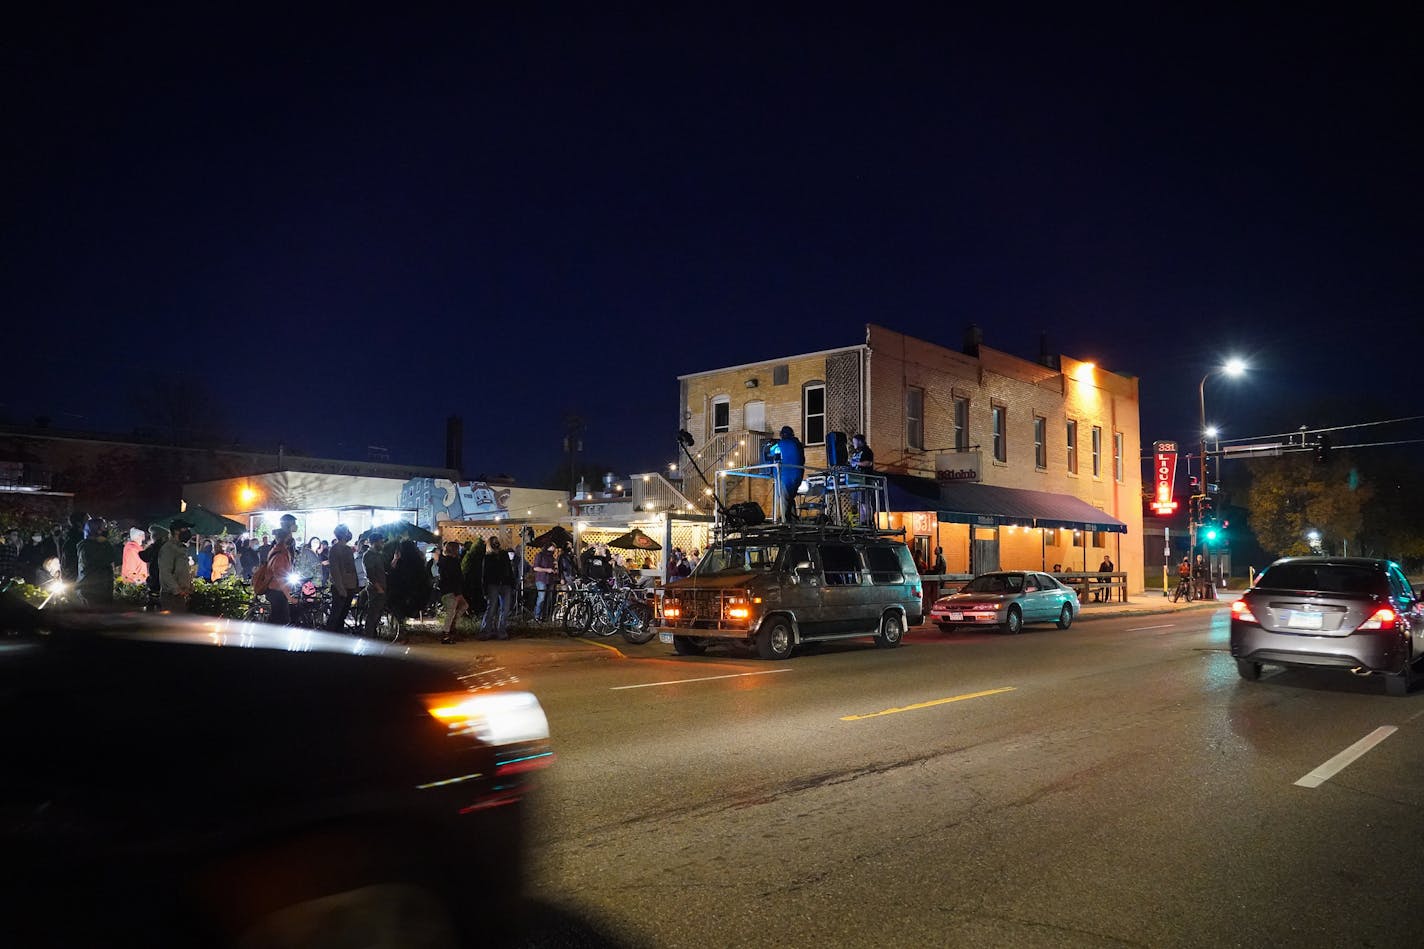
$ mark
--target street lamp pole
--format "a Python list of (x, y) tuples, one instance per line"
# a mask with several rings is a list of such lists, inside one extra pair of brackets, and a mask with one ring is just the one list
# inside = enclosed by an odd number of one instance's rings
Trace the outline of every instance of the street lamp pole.
[[(1207, 372), (1202, 378), (1199, 384), (1200, 433), (1199, 452), (1199, 480), (1200, 496), (1205, 499), (1209, 494), (1209, 482), (1207, 470), (1207, 448), (1208, 430), (1205, 408), (1205, 382), (1214, 375), (1223, 374), (1233, 377), (1241, 375), (1246, 369), (1245, 363), (1237, 358), (1231, 358), (1223, 365)], [(1189, 541), (1191, 561), (1194, 566), (1197, 546), (1197, 538), (1201, 525), (1198, 520), (1200, 509), (1199, 503), (1195, 513), (1189, 511)]]

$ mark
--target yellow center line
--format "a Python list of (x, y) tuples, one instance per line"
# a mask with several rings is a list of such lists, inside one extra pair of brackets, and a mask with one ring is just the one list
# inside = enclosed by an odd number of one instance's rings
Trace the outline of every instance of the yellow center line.
[(891, 708), (869, 714), (844, 716), (839, 720), (847, 722), (863, 720), (886, 715), (929, 708), (955, 702), (1014, 691), (1016, 687), (1001, 688), (928, 701), (897, 708)]
[(581, 637), (579, 637), (579, 641), (595, 646), (609, 650), (616, 654), (620, 658), (627, 658), (625, 654), (618, 648), (604, 643)]

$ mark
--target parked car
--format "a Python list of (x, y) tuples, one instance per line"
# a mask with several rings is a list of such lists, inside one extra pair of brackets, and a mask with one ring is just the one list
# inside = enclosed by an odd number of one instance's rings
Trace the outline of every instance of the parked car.
[(815, 526), (768, 525), (751, 533), (728, 536), (708, 548), (693, 575), (667, 584), (659, 607), (660, 641), (671, 644), (678, 655), (700, 655), (712, 644), (736, 642), (752, 645), (763, 659), (786, 659), (800, 644), (869, 637), (882, 649), (899, 645), (906, 629), (923, 620), (922, 586), (910, 550), (898, 537), (873, 529), (831, 529)]
[(31, 610), (0, 596), (0, 716), (6, 723), (5, 764), (0, 770), (0, 945), (446, 945), (490, 943), (510, 926), (523, 866), (523, 801), (532, 772), (550, 760), (546, 717), (533, 694), (496, 689), (496, 670), (461, 678), (445, 668), (404, 659), (399, 649), (351, 637), (225, 620), (171, 620), (143, 615), (104, 619)]
[(929, 613), (930, 618), (942, 631), (949, 632), (961, 626), (998, 627), (1016, 635), (1028, 623), (1053, 622), (1061, 629), (1067, 629), (1081, 610), (1081, 604), (1075, 591), (1046, 573), (1026, 571), (995, 571), (976, 576), (956, 593), (938, 598)]
[(1424, 651), (1424, 603), (1395, 562), (1382, 559), (1360, 558), (1296, 557), (1277, 560), (1262, 573), (1252, 588), (1232, 604), (1229, 646), (1243, 680), (1259, 680), (1264, 664), (1298, 667), (1335, 669), (1386, 676), (1387, 691), (1393, 695), (1407, 695), (1419, 673), (1416, 666)]

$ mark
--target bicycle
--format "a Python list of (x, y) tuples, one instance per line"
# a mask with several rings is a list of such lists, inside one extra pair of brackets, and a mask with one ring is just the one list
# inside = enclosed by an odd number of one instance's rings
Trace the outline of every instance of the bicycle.
[(594, 635), (605, 637), (620, 633), (630, 644), (642, 644), (648, 642), (654, 634), (652, 607), (633, 588), (625, 587), (610, 588), (591, 585), (576, 590), (564, 613), (564, 630), (569, 635)]
[(1188, 603), (1192, 601), (1196, 598), (1195, 586), (1191, 578), (1187, 577), (1181, 577), (1179, 582), (1171, 597), (1172, 602), (1177, 602), (1184, 597)]

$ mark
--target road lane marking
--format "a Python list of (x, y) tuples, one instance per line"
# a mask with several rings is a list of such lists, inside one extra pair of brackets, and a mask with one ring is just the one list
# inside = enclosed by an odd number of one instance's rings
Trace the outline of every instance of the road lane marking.
[(789, 672), (795, 670), (789, 669), (768, 670), (683, 679), (610, 687), (610, 691), (625, 690), (686, 683), (710, 681), (733, 678)]
[(1397, 726), (1381, 726), (1294, 783), (1297, 786), (1312, 788), (1318, 787), (1347, 767), (1397, 730)]
[(925, 709), (950, 703), (1013, 691), (1017, 687), (1004, 687), (995, 689), (918, 703), (903, 707), (886, 709), (876, 712), (859, 715), (844, 716), (839, 720), (848, 722), (861, 720), (904, 712)]
[(1129, 632), (1136, 631), (1156, 630), (1157, 629), (1173, 628), (1176, 624), (1164, 624), (1162, 625), (1158, 625), (1143, 627), (1132, 628), (1125, 630)]
[(582, 642), (609, 650), (616, 654), (620, 658), (627, 658), (625, 654), (618, 648), (614, 646), (589, 639), (581, 637), (578, 639)]

